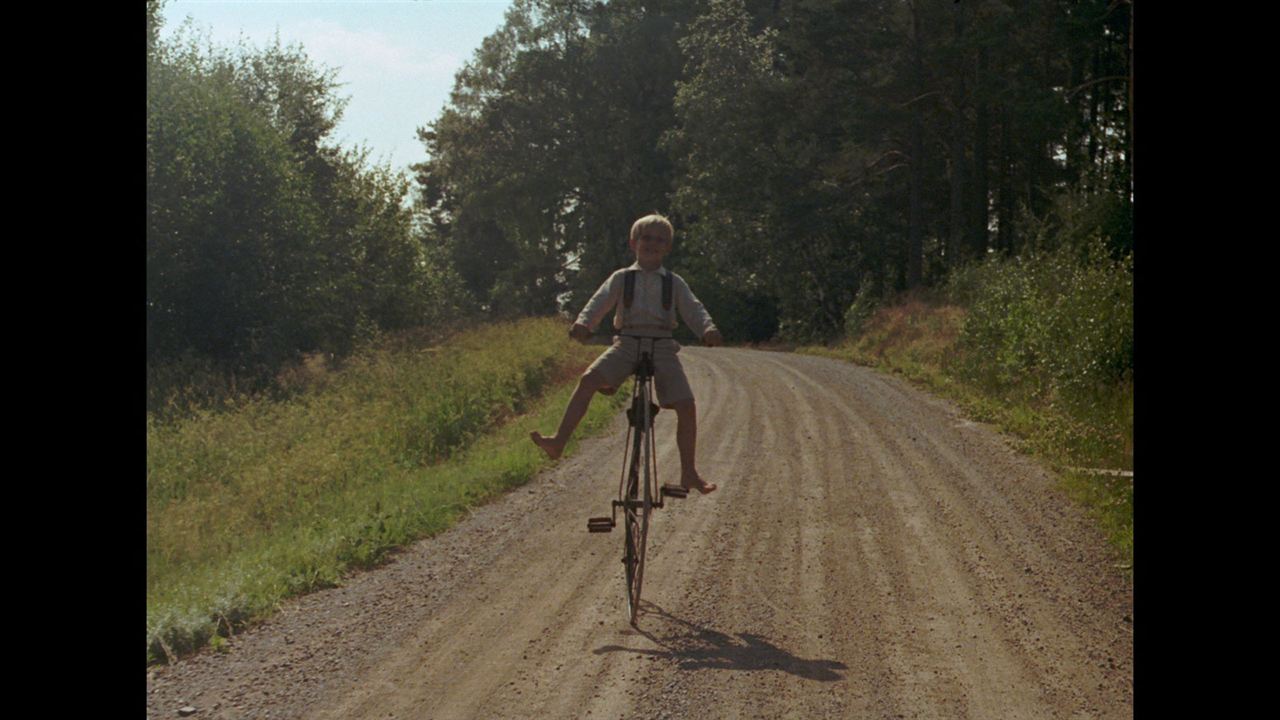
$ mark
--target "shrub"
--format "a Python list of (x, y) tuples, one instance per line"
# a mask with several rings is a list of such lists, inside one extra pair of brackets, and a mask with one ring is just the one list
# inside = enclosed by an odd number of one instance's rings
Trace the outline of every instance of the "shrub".
[(881, 303), (881, 293), (878, 285), (870, 274), (864, 274), (860, 282), (854, 301), (849, 307), (844, 316), (844, 329), (846, 337), (855, 338), (861, 335), (866, 323)]
[(1101, 388), (1131, 382), (1133, 361), (1133, 306), (1132, 255), (1115, 262), (1101, 241), (1081, 247), (1065, 246), (1007, 260), (994, 259), (966, 271), (955, 284), (954, 293), (972, 295), (960, 343), (961, 357), (958, 368), (965, 377), (995, 389), (1049, 400), (1062, 399), (1070, 402), (1085, 399)]

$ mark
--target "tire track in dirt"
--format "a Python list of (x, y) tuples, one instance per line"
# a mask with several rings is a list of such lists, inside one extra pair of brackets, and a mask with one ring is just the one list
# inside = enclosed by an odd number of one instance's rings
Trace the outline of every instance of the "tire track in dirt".
[[(1051, 717), (1060, 714), (1052, 708), (1075, 705), (1085, 717), (1131, 705), (1130, 672), (1113, 673), (1110, 703), (1089, 702), (1081, 688), (1097, 679), (1088, 670), (1087, 644), (1080, 642), (1080, 613), (1064, 612), (1063, 600), (1074, 595), (1079, 583), (1065, 592), (1039, 579), (1070, 563), (1040, 547), (1045, 538), (1062, 536), (1029, 526), (1063, 515), (1062, 504), (1025, 514), (1008, 511), (1011, 505), (993, 491), (992, 475), (999, 476), (1008, 454), (977, 451), (963, 456), (952, 447), (974, 442), (948, 444), (942, 437), (955, 435), (951, 426), (976, 427), (972, 423), (916, 424), (901, 409), (920, 405), (901, 401), (910, 395), (880, 376), (867, 376), (865, 392), (848, 394), (855, 401), (845, 408), (844, 419), (856, 428), (854, 436), (868, 439), (884, 482), (874, 497), (889, 498), (897, 520), (884, 527), (909, 530), (888, 544), (906, 552), (895, 568), (920, 569), (906, 577), (908, 596), (923, 600), (911, 614), (926, 619), (930, 647), (925, 656), (951, 657), (951, 664), (924, 675), (935, 695), (944, 682), (958, 683), (957, 690), (940, 696), (967, 698), (963, 707), (939, 706), (936, 717)], [(1091, 635), (1106, 637), (1123, 649), (1115, 654), (1131, 657), (1131, 644), (1123, 633), (1105, 632), (1095, 622)], [(1054, 494), (1042, 472), (1026, 465), (1021, 476), (1040, 474), (1041, 491)], [(999, 571), (973, 563), (975, 558), (996, 560)], [(919, 690), (901, 693), (919, 706)], [(911, 667), (928, 667), (922, 658), (912, 658)], [(892, 405), (865, 401), (890, 397)], [(1007, 540), (994, 542), (999, 533)]]
[[(715, 351), (716, 364), (730, 367), (738, 396), (750, 404), (739, 412), (737, 399), (718, 405), (736, 423), (724, 426), (707, 421), (706, 434), (716, 436), (729, 435), (747, 439), (732, 461), (736, 471), (725, 477), (716, 503), (721, 509), (718, 525), (707, 529), (713, 543), (708, 557), (697, 561), (702, 583), (696, 596), (685, 604), (665, 605), (654, 632), (678, 659), (664, 697), (653, 697), (654, 707), (672, 707), (676, 717), (687, 708), (700, 708), (717, 716), (770, 717), (824, 715), (839, 711), (842, 700), (827, 686), (840, 680), (847, 667), (831, 658), (833, 617), (827, 597), (833, 590), (818, 568), (833, 543), (833, 534), (817, 521), (828, 485), (816, 454), (777, 452), (783, 446), (802, 448), (804, 440), (820, 444), (827, 430), (814, 416), (801, 411), (799, 424), (777, 408), (803, 406), (794, 392), (776, 382), (772, 372), (757, 365), (759, 355), (737, 351)], [(798, 608), (779, 595), (779, 588), (794, 588), (801, 604)], [(809, 685), (803, 696), (789, 690), (794, 681)], [(810, 475), (815, 481), (802, 486), (800, 479)]]
[[(699, 402), (699, 468), (721, 488), (710, 496), (671, 501), (652, 520), (641, 618), (636, 629), (626, 624), (620, 533), (589, 535), (585, 518), (606, 513), (617, 486), (625, 419), (523, 488), (476, 511), (455, 529), (407, 549), (387, 567), (352, 577), (347, 586), (303, 599), (259, 630), (237, 639), (231, 655), (199, 657), (157, 673), (149, 682), (148, 717), (172, 717), (180, 699), (209, 707), (209, 717), (414, 718), (511, 717), (649, 718), (654, 717), (1118, 718), (1132, 716), (1131, 583), (1110, 571), (1110, 555), (1095, 528), (1053, 488), (1052, 478), (984, 426), (963, 421), (949, 405), (875, 372), (823, 359), (734, 349), (686, 348), (681, 355)], [(657, 417), (657, 453), (663, 482), (679, 479), (674, 412)]]
[[(652, 637), (622, 624), (625, 611), (624, 574), (621, 562), (621, 534), (615, 533), (594, 539), (614, 561), (613, 575), (598, 578), (593, 590), (611, 598), (601, 624), (610, 631), (596, 633), (588, 651), (610, 670), (594, 673), (591, 684), (577, 683), (562, 689), (557, 704), (546, 707), (547, 717), (627, 717), (641, 711), (653, 687), (665, 688), (669, 651)], [(688, 590), (695, 568), (684, 560), (701, 552), (704, 527), (714, 524), (720, 505), (696, 496), (685, 500), (664, 500), (665, 507), (651, 517), (643, 594), (646, 609)], [(660, 483), (679, 482), (679, 458), (675, 438), (675, 413), (664, 409), (654, 420)], [(702, 432), (699, 441), (700, 469), (705, 477), (721, 478), (719, 464), (705, 459), (736, 455), (741, 439), (733, 435), (717, 438)], [(710, 398), (731, 393), (729, 379), (719, 367), (696, 363), (684, 363), (691, 382)], [(700, 427), (715, 422), (719, 407), (699, 408)]]
[[(827, 417), (839, 417), (847, 428), (846, 435), (867, 448), (870, 463), (864, 465), (869, 471), (856, 481), (871, 484), (872, 491), (863, 498), (864, 517), (879, 518), (879, 523), (866, 525), (861, 535), (869, 566), (876, 569), (884, 606), (899, 611), (886, 619), (897, 639), (890, 646), (897, 706), (932, 709), (923, 716), (952, 717), (1006, 717), (1013, 708), (1033, 708), (1035, 716), (1046, 714), (1029, 695), (1011, 698), (1012, 703), (993, 704), (985, 700), (1002, 695), (992, 691), (992, 678), (1006, 681), (1017, 674), (1020, 665), (1010, 661), (999, 642), (986, 641), (983, 655), (963, 651), (973, 644), (960, 641), (959, 630), (976, 613), (972, 597), (967, 595), (949, 556), (916, 478), (928, 471), (917, 457), (908, 458), (899, 446), (874, 428), (880, 423), (846, 404), (825, 407)], [(787, 366), (784, 370), (816, 391), (830, 390), (795, 369)], [(1023, 677), (1011, 685), (1016, 688), (1035, 687)], [(912, 627), (904, 626), (901, 617), (917, 618)], [(886, 565), (885, 550), (897, 549)], [(969, 667), (986, 671), (976, 675)], [(979, 692), (968, 692), (975, 685)]]

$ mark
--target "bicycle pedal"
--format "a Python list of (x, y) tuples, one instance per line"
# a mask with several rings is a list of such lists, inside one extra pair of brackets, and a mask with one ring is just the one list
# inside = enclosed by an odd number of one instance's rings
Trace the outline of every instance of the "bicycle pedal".
[(597, 517), (588, 519), (588, 531), (593, 533), (602, 532), (611, 532), (615, 524), (613, 518), (609, 517)]
[(664, 484), (661, 489), (662, 495), (674, 498), (686, 498), (689, 490), (679, 485), (671, 484)]

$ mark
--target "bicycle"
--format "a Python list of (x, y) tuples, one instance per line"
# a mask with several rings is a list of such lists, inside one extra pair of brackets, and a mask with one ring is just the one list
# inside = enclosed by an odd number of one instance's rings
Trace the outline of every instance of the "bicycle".
[[(633, 388), (631, 404), (627, 411), (628, 427), (624, 444), (623, 467), (619, 483), (619, 498), (611, 502), (611, 516), (588, 518), (588, 532), (611, 532), (616, 525), (617, 511), (622, 510), (624, 525), (624, 552), (622, 560), (624, 565), (629, 621), (635, 626), (643, 582), (649, 521), (652, 510), (664, 508), (663, 498), (686, 498), (688, 490), (680, 485), (659, 485), (656, 463), (656, 446), (653, 434), (653, 421), (660, 408), (653, 401), (653, 343), (660, 338), (621, 334), (625, 338), (634, 338), (639, 344), (639, 360), (633, 375)], [(649, 351), (643, 349), (645, 340), (649, 340)]]

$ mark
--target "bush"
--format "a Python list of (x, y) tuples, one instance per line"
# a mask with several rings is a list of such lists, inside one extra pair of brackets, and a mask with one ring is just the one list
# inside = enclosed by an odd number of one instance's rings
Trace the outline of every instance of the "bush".
[[(219, 48), (187, 28), (166, 42), (154, 37), (149, 49), (147, 107), (146, 353), (149, 372), (161, 382), (188, 366), (209, 377), (220, 375), (261, 390), (280, 372), (316, 352), (345, 357), (380, 333), (445, 322), (470, 305), (455, 274), (403, 202), (411, 188), (407, 177), (387, 166), (370, 166), (366, 149), (342, 149), (329, 139), (345, 101), (337, 96), (336, 71), (316, 67), (300, 47)], [(149, 408), (169, 403), (161, 396)]]
[(959, 370), (967, 378), (997, 390), (1050, 400), (1074, 401), (1088, 397), (1100, 388), (1131, 382), (1133, 362), (1133, 308), (1132, 255), (1116, 262), (1105, 245), (1098, 241), (1082, 247), (1065, 246), (1008, 260), (991, 260), (956, 277), (952, 296), (969, 296), (969, 310), (961, 337)]
[(847, 338), (858, 338), (862, 333), (866, 322), (870, 319), (874, 312), (881, 303), (881, 293), (873, 277), (869, 274), (865, 274), (860, 283), (854, 301), (849, 307), (844, 316), (844, 330)]

